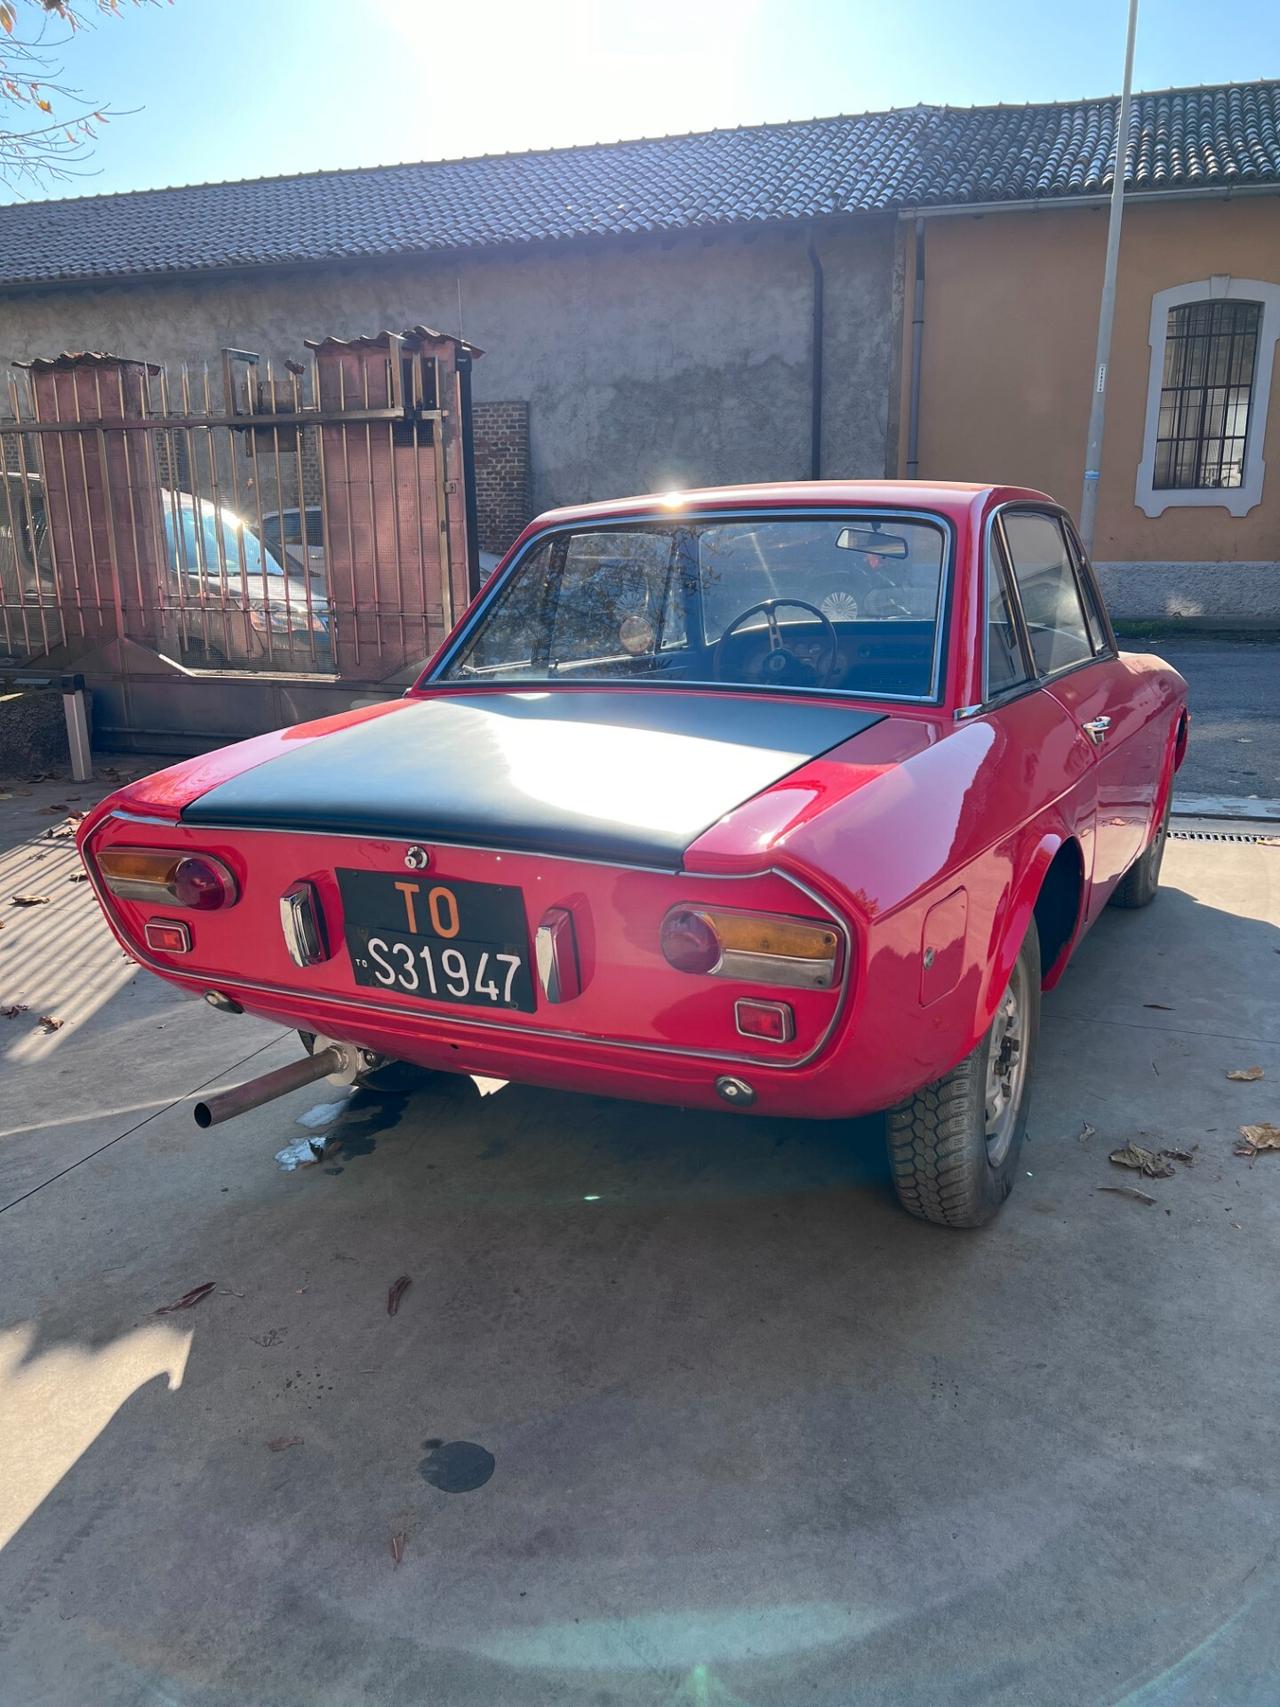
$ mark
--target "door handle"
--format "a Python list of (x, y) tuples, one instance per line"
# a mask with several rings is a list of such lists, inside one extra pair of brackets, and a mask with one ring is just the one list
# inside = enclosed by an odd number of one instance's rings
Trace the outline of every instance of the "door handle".
[(1106, 715), (1101, 715), (1083, 723), (1082, 728), (1094, 745), (1100, 745), (1111, 727), (1112, 719)]

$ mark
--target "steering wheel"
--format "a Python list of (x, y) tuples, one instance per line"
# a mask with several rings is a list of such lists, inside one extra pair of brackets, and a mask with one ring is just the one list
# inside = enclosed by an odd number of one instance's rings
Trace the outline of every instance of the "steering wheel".
[[(812, 672), (818, 685), (825, 685), (835, 672), (839, 654), (839, 638), (833, 624), (819, 608), (805, 601), (793, 598), (772, 598), (761, 601), (742, 611), (722, 630), (713, 655), (712, 668), (715, 679), (720, 680), (726, 641), (750, 617), (762, 613), (766, 619), (769, 647), (760, 667), (760, 681), (788, 685), (803, 685), (797, 678), (797, 672)], [(821, 625), (828, 655), (817, 664), (810, 664), (785, 645), (780, 634), (776, 612), (783, 607), (799, 608), (815, 617)]]

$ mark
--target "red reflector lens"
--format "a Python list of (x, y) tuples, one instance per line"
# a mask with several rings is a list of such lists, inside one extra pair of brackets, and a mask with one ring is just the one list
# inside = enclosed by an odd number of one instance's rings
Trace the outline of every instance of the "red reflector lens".
[(176, 867), (172, 882), (173, 895), (178, 904), (197, 910), (216, 910), (236, 900), (235, 884), (230, 872), (220, 862), (204, 856), (195, 855), (183, 858)]
[(736, 1024), (739, 1033), (779, 1043), (789, 1042), (794, 1035), (794, 1017), (792, 1007), (788, 1003), (742, 999), (735, 1003)]
[(161, 952), (185, 954), (191, 950), (191, 937), (187, 926), (182, 921), (149, 921), (144, 928), (144, 938), (148, 947)]
[(693, 973), (707, 973), (719, 963), (723, 950), (719, 935), (704, 915), (687, 908), (676, 908), (666, 915), (661, 926), (660, 943), (665, 959), (678, 971)]

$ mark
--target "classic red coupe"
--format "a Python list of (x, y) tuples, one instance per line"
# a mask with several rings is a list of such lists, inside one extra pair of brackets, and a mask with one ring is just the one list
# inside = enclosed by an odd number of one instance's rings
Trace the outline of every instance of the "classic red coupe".
[(1009, 1194), (1026, 1125), (1041, 1000), (1104, 905), (1144, 906), (1156, 893), (1174, 778), (1188, 739), (1185, 682), (1157, 657), (1121, 653), (1070, 517), (1043, 493), (1009, 487), (891, 482), (833, 482), (693, 491), (557, 510), (533, 522), (405, 697), (246, 741), (131, 783), (88, 815), (79, 847), (110, 926), (132, 956), (179, 987), (299, 1030), (307, 1056), (196, 1108), (205, 1125), (325, 1074), (352, 1081), (394, 1062), (665, 1103), (834, 1120), (886, 1110), (892, 1180), (911, 1214), (954, 1227), (984, 1223)]

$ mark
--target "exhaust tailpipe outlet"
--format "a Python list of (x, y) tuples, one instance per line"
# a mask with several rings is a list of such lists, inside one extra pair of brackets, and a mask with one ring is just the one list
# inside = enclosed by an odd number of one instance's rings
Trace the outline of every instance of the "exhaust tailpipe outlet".
[(222, 1123), (318, 1080), (330, 1077), (341, 1083), (352, 1083), (360, 1066), (359, 1051), (352, 1045), (329, 1042), (309, 1055), (196, 1104), (193, 1112), (196, 1125), (203, 1129)]

